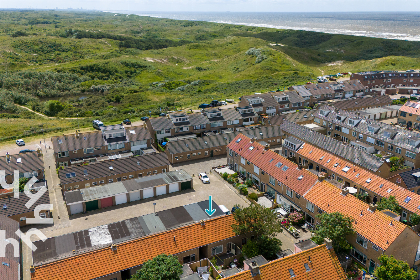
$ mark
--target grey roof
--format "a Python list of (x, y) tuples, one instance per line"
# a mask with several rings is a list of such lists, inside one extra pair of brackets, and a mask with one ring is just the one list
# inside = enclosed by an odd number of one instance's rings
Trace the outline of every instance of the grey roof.
[[(209, 219), (209, 216), (205, 213), (205, 209), (208, 208), (209, 200), (199, 202), (174, 208), (153, 213), (100, 226), (55, 237), (49, 238), (45, 241), (37, 241), (33, 243), (38, 249), (32, 253), (34, 266), (38, 266), (47, 263), (108, 247), (112, 244), (118, 244), (132, 240), (136, 240), (155, 233), (166, 231), (186, 225)], [(217, 211), (210, 217), (213, 218), (224, 214), (213, 200), (213, 207)]]
[(171, 154), (177, 154), (187, 152), (194, 152), (198, 150), (209, 149), (217, 147), (221, 147), (225, 146), (229, 143), (235, 138), (237, 134), (242, 133), (247, 136), (254, 138), (254, 136), (258, 140), (263, 140), (267, 138), (277, 137), (281, 135), (281, 131), (279, 126), (265, 126), (258, 128), (244, 128), (232, 133), (227, 133), (201, 137), (199, 138), (188, 139), (168, 142), (166, 150)]
[(244, 260), (244, 264), (245, 263), (249, 266), (251, 263), (255, 261), (259, 267), (260, 266), (261, 266), (268, 263), (268, 261), (261, 255), (257, 255), (259, 256), (255, 256), (255, 257)]
[(151, 118), (150, 121), (153, 130), (157, 131), (165, 129), (170, 129), (175, 128), (175, 127), (171, 120), (165, 117), (161, 117), (159, 118)]
[(300, 110), (297, 112), (287, 113), (270, 117), (269, 117), (267, 121), (263, 122), (267, 125), (281, 125), (285, 119), (296, 123), (301, 122), (312, 121), (314, 118), (314, 114), (317, 110), (309, 110), (303, 109), (305, 110)]
[[(153, 153), (151, 154), (147, 154), (140, 156), (103, 161), (98, 162), (87, 165), (77, 166), (73, 165), (59, 171), (59, 176), (61, 184), (64, 185), (70, 183), (102, 178), (113, 175), (126, 173), (166, 166), (170, 164), (169, 163), (166, 153)], [(76, 176), (71, 176), (68, 178), (67, 174), (71, 174), (72, 172)], [(109, 168), (112, 167), (112, 170)]]
[(303, 240), (297, 243), (294, 245), (303, 251), (319, 246), (317, 244), (310, 239), (306, 239), (308, 240)]
[(226, 110), (221, 110), (224, 120), (229, 121), (238, 120), (242, 118), (241, 114), (237, 111), (234, 109), (224, 109)]
[(420, 186), (420, 182), (417, 182), (416, 177), (413, 175), (419, 175), (415, 173), (417, 173), (420, 172), (420, 169), (414, 169), (412, 170), (400, 173), (399, 175), (407, 187), (407, 189), (411, 189)]
[(303, 144), (304, 142), (292, 136), (290, 136), (285, 139), (286, 140), (296, 145), (297, 146), (299, 146)]
[(115, 195), (129, 192), (156, 186), (163, 185), (190, 180), (193, 178), (184, 170), (177, 170), (143, 177), (134, 179), (115, 182), (99, 186), (91, 187), (78, 190), (65, 192), (64, 195), (67, 204), (79, 202), (85, 202), (110, 197), (115, 196)]
[[(262, 100), (262, 106), (265, 107), (274, 107), (278, 106), (278, 104), (276, 100), (274, 99), (270, 93), (266, 93), (264, 94), (257, 94), (245, 96), (243, 96), (241, 100), (245, 99), (246, 100), (255, 98), (256, 99), (258, 98)], [(256, 107), (257, 104), (256, 104), (251, 106)]]
[(300, 86), (295, 86), (291, 87), (301, 96), (304, 97), (308, 97), (312, 96), (311, 92), (305, 88), (306, 87), (302, 85)]
[(240, 272), (240, 270), (238, 268), (234, 267), (232, 268), (230, 268), (222, 271), (223, 276), (226, 277), (232, 276)]
[[(331, 112), (326, 116), (320, 114), (318, 110), (315, 116), (321, 119), (328, 121), (358, 132), (391, 144), (397, 147), (401, 147), (418, 154), (419, 150), (420, 152), (419, 146), (414, 146), (409, 143), (410, 139), (419, 139), (419, 133), (410, 131), (387, 124), (382, 122), (369, 119), (367, 120), (361, 117), (361, 120), (356, 126), (352, 126), (348, 125), (346, 121), (343, 122), (336, 119), (337, 114), (342, 116), (346, 116), (346, 120), (349, 117), (355, 119), (360, 119), (360, 117), (356, 114), (348, 111), (340, 110), (338, 113), (334, 111), (334, 107), (328, 106), (326, 105), (320, 108)], [(384, 136), (382, 132), (387, 129), (394, 129), (398, 130), (398, 134), (392, 139)], [(370, 126), (379, 128), (379, 131), (375, 133), (370, 132), (367, 128)]]
[(38, 157), (38, 152), (29, 152), (26, 153), (10, 155), (10, 160), (8, 163), (6, 156), (0, 157), (0, 170), (4, 170), (6, 175), (14, 173), (14, 170), (18, 170), (23, 173), (25, 172), (29, 172), (41, 170), (44, 170), (44, 163), (42, 157)]
[(53, 147), (55, 153), (60, 152), (72, 151), (81, 149), (97, 147), (101, 147), (106, 145), (102, 135), (102, 131), (93, 131), (95, 132), (80, 133), (60, 136), (52, 137), (52, 141)]
[(127, 137), (130, 142), (145, 140), (152, 139), (152, 138), (148, 129), (142, 126), (135, 126), (133, 127), (127, 127), (126, 129), (126, 133)]
[(106, 131), (117, 130), (124, 129), (124, 127), (122, 123), (120, 124), (111, 125), (103, 126), (99, 129), (101, 129), (101, 131)]
[(31, 199), (22, 192), (19, 193), (19, 198), (16, 198), (12, 195), (5, 197), (0, 198), (0, 207), (2, 207), (0, 210), (0, 215), (7, 216), (7, 217), (32, 212), (33, 212), (36, 206), (43, 204), (50, 204), (49, 194), (48, 189), (29, 209), (24, 205)]
[(206, 124), (210, 123), (206, 116), (200, 113), (189, 114), (188, 116), (190, 123), (192, 126)]
[(305, 99), (295, 91), (286, 91), (288, 92), (284, 92), (289, 96), (289, 99), (290, 103), (294, 103), (305, 102)]
[(365, 88), (362, 83), (358, 80), (344, 80), (346, 81), (342, 81), (344, 91), (353, 91), (364, 90)]
[(202, 279), (199, 275), (198, 273), (193, 273), (195, 274), (192, 274), (182, 277), (182, 274), (180, 280), (202, 280)]
[(392, 104), (392, 99), (388, 96), (390, 95), (382, 95), (384, 96), (364, 97), (353, 98), (351, 99), (334, 102), (332, 105), (336, 108), (340, 110), (356, 110), (357, 108), (368, 107), (383, 106)]
[[(0, 261), (3, 263), (0, 266), (0, 271), (1, 279), (11, 279), (16, 280), (20, 279), (19, 274), (20, 276), (20, 258), (14, 256), (14, 247), (9, 245), (5, 249), (5, 253), (4, 257), (0, 257)], [(5, 239), (13, 238), (19, 241), (19, 247), (20, 245), (20, 239), (15, 233), (19, 228), (19, 222), (2, 215), (0, 215), (0, 230), (5, 231)]]
[(333, 88), (331, 83), (320, 83), (316, 84), (309, 84), (305, 85), (305, 87), (313, 96), (330, 94), (334, 94), (335, 92)]
[(369, 170), (376, 172), (384, 163), (381, 159), (373, 155), (367, 153), (359, 149), (353, 147), (349, 145), (345, 145), (340, 141), (336, 140), (332, 138), (314, 131), (308, 128), (294, 123), (289, 121), (285, 120), (281, 126), (281, 130), (298, 138), (310, 144), (318, 147), (324, 150), (361, 166)]

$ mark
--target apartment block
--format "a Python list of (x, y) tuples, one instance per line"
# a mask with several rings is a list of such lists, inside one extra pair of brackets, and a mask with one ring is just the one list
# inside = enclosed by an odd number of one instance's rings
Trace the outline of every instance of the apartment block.
[(141, 126), (124, 128), (124, 125), (112, 125), (112, 126), (101, 127), (101, 131), (97, 131), (85, 133), (81, 133), (77, 132), (74, 134), (52, 137), (52, 141), (57, 167), (94, 162), (108, 156), (119, 155), (125, 153), (131, 153), (135, 155), (140, 155), (144, 149), (151, 148), (152, 138), (147, 129)]

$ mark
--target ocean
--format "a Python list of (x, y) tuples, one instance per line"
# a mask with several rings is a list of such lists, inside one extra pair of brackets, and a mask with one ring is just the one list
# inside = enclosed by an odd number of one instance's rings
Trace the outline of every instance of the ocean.
[(121, 13), (127, 13), (139, 15), (180, 20), (191, 20), (243, 25), (274, 28), (279, 29), (287, 29), (313, 31), (326, 33), (352, 35), (412, 41), (420, 41), (420, 12), (363, 12), (323, 13), (279, 13), (275, 12), (271, 13), (233, 12), (139, 12), (127, 11)]

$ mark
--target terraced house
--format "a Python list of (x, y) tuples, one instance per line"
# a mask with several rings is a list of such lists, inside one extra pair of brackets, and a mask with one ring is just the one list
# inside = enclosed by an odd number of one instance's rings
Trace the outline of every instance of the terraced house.
[[(259, 185), (264, 184), (268, 192), (272, 193), (278, 203), (287, 211), (302, 210), (305, 214), (306, 221), (311, 224), (315, 224), (319, 221), (316, 214), (338, 212), (352, 218), (356, 234), (347, 237), (348, 242), (353, 246), (352, 255), (355, 259), (371, 271), (379, 264), (378, 257), (382, 254), (392, 255), (399, 259), (406, 261), (412, 268), (420, 264), (420, 237), (410, 228), (397, 220), (394, 213), (387, 211), (376, 211), (375, 206), (370, 206), (343, 190), (325, 181), (323, 176), (319, 177), (305, 169), (301, 169), (295, 164), (263, 146), (240, 134), (228, 146), (228, 164), (246, 172), (249, 177), (257, 179)], [(419, 206), (420, 202), (416, 197), (416, 202), (409, 204)]]
[(63, 192), (75, 189), (79, 189), (97, 186), (115, 182), (124, 181), (128, 179), (136, 178), (166, 172), (169, 170), (169, 162), (165, 153), (154, 153), (142, 156), (125, 158), (98, 162), (87, 165), (77, 166), (71, 166), (59, 171), (60, 186), (61, 186)]
[(412, 128), (418, 130), (420, 129), (420, 102), (408, 101), (400, 108), (399, 113), (398, 124), (401, 124), (400, 125), (408, 128)]
[(334, 102), (331, 105), (335, 107), (336, 109), (341, 110), (353, 111), (371, 108), (375, 108), (379, 107), (388, 106), (392, 104), (392, 101), (389, 95), (382, 95), (380, 96), (367, 96), (355, 98), (353, 98), (346, 100), (342, 100)]
[[(5, 176), (5, 180), (7, 184), (12, 184), (14, 180), (14, 174), (15, 170), (19, 170), (19, 178), (23, 177), (27, 178), (31, 178), (34, 176), (39, 180), (44, 180), (44, 163), (42, 158), (42, 154), (38, 152), (28, 152), (19, 154), (11, 155), (7, 153), (6, 156), (0, 157), (0, 176)], [(2, 186), (2, 188), (6, 189), (6, 186)], [(12, 186), (9, 187), (12, 188)]]
[(101, 127), (101, 131), (82, 133), (77, 132), (74, 134), (52, 137), (52, 142), (57, 166), (67, 166), (77, 164), (81, 164), (85, 162), (94, 162), (108, 156), (118, 156), (122, 154), (131, 155), (140, 155), (144, 149), (151, 148), (152, 138), (147, 129), (141, 126), (124, 128), (124, 125), (112, 125), (112, 126)]
[[(342, 142), (314, 131), (304, 126), (299, 125), (290, 121), (284, 121), (280, 127), (283, 134), (283, 155), (286, 157), (295, 158), (297, 149), (304, 143), (310, 144), (322, 150), (327, 153), (334, 155), (342, 159), (351, 161), (354, 164), (383, 178), (387, 178), (396, 174), (390, 171), (390, 165), (382, 159), (372, 154), (374, 152), (374, 148), (357, 141), (351, 142), (350, 145), (344, 145)], [(300, 145), (289, 145), (290, 138), (296, 138), (292, 140)], [(303, 164), (302, 159), (297, 158), (297, 164)], [(310, 168), (319, 171), (314, 165), (309, 165)]]
[(364, 119), (353, 113), (341, 110), (337, 111), (332, 107), (328, 106), (323, 106), (315, 115), (314, 121), (327, 129), (327, 135), (334, 137), (335, 139), (339, 139), (346, 143), (353, 141), (358, 141), (373, 147), (382, 154), (386, 156), (387, 154), (399, 157), (403, 157), (407, 166), (416, 168), (420, 166), (420, 158), (419, 154), (420, 144), (420, 137), (417, 133), (398, 128), (378, 121)]
[(264, 94), (257, 94), (246, 96), (242, 96), (240, 101), (238, 105), (238, 107), (244, 107), (249, 106), (253, 108), (255, 113), (260, 114), (258, 115), (265, 114), (269, 116), (273, 116), (279, 113), (279, 104), (273, 97), (270, 93), (266, 93)]
[(420, 86), (420, 71), (373, 71), (369, 72), (352, 73), (350, 80), (359, 80), (365, 87), (372, 88), (397, 88), (412, 87), (416, 87)]

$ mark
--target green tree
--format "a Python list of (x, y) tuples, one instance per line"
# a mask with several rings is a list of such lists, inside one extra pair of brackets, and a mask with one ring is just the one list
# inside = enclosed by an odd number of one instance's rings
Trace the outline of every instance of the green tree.
[(179, 262), (177, 258), (171, 255), (162, 254), (146, 262), (142, 267), (136, 274), (132, 276), (131, 280), (175, 280), (180, 279), (180, 275), (183, 273), (182, 266)]
[(46, 103), (46, 111), (45, 113), (49, 116), (55, 116), (64, 109), (65, 106), (59, 101), (57, 100), (51, 100), (47, 102)]
[(375, 269), (374, 274), (380, 280), (412, 280), (417, 279), (417, 272), (412, 269), (409, 266), (406, 262), (400, 260), (396, 260), (393, 256), (381, 255), (379, 258), (380, 263), (379, 267)]
[(264, 236), (262, 236), (250, 241), (249, 241), (243, 246), (242, 251), (248, 258), (251, 258), (260, 255), (264, 256), (268, 260), (273, 260), (278, 258), (276, 254), (278, 252), (281, 250), (281, 246), (282, 244), (280, 240), (276, 238), (271, 238)]
[(333, 247), (336, 252), (350, 248), (346, 238), (347, 236), (355, 233), (352, 223), (353, 220), (349, 217), (337, 212), (332, 213), (324, 213), (318, 216), (321, 222), (317, 226), (315, 231), (315, 235), (313, 239), (316, 243), (321, 244), (323, 243), (325, 238), (331, 239)]
[(420, 216), (418, 214), (414, 213), (410, 216), (410, 220), (411, 224), (416, 225), (420, 224)]
[(392, 211), (396, 213), (399, 213), (401, 210), (401, 208), (393, 195), (388, 198), (382, 198), (380, 202), (378, 204), (377, 210), (381, 210), (380, 211), (387, 209)]
[(19, 191), (22, 192), (24, 191), (24, 188), (26, 184), (29, 180), (29, 178), (24, 177), (20, 177), (22, 178), (19, 178)]
[(271, 209), (258, 205), (251, 204), (251, 206), (244, 208), (238, 208), (234, 213), (234, 217), (237, 223), (232, 225), (233, 231), (238, 235), (244, 234), (253, 233), (257, 236), (275, 237), (276, 234), (282, 231), (281, 223), (277, 218), (276, 214), (271, 211)]

